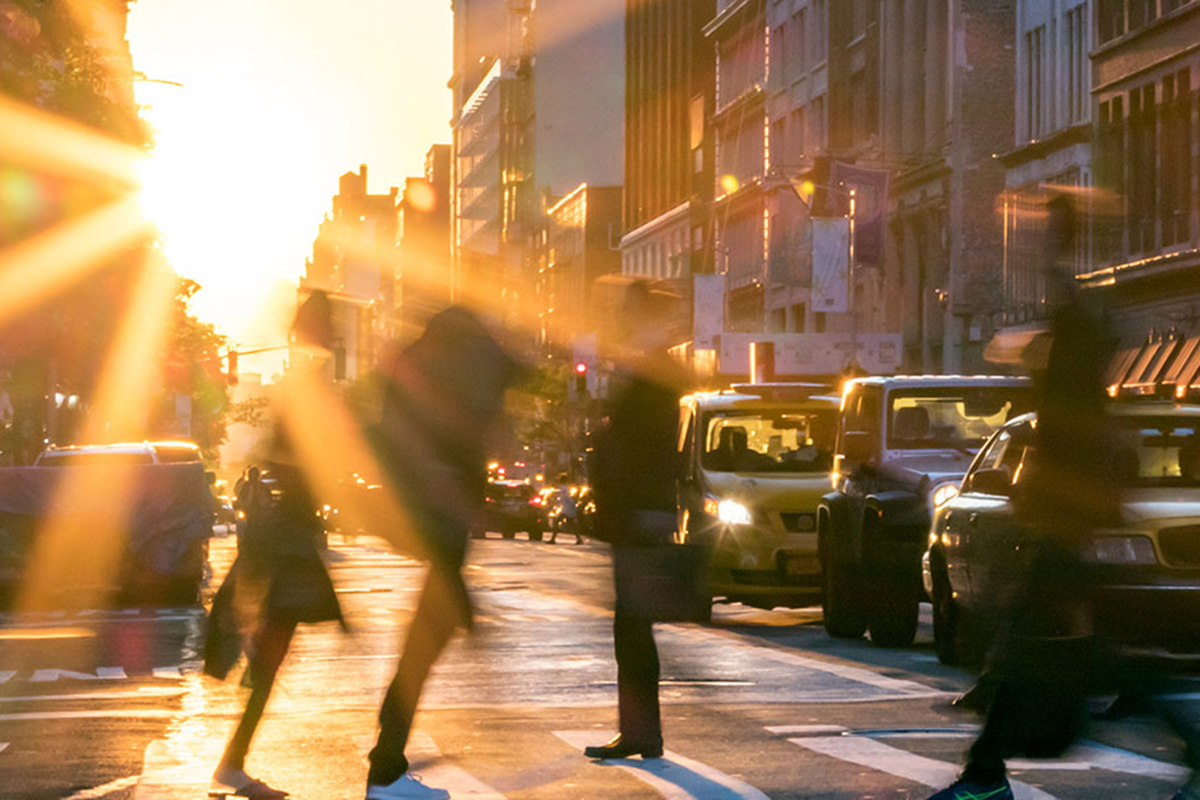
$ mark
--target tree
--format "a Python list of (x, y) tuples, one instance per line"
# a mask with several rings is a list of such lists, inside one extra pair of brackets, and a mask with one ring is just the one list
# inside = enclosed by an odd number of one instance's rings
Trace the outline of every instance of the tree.
[(177, 435), (181, 432), (174, 398), (181, 396), (191, 398), (191, 413), (187, 424), (191, 438), (203, 449), (206, 460), (216, 461), (218, 449), (226, 438), (230, 401), (226, 376), (222, 370), (222, 351), (226, 345), (226, 337), (216, 332), (212, 324), (201, 321), (191, 313), (189, 306), (191, 299), (201, 287), (197, 282), (181, 278), (174, 298), (164, 370), (162, 394), (158, 405), (159, 413), (153, 423), (153, 432), (157, 435)]

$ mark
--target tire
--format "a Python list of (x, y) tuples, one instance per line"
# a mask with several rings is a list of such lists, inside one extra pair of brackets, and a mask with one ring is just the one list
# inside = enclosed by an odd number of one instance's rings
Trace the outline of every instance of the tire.
[(539, 530), (535, 532), (531, 530), (528, 534), (530, 542), (542, 542), (544, 539), (544, 532)]
[(824, 626), (828, 635), (834, 638), (854, 639), (862, 636), (867, 628), (867, 618), (862, 579), (860, 571), (852, 565), (838, 563), (833, 557), (827, 557), (823, 566), (823, 606)]
[(901, 578), (891, 576), (872, 582), (873, 604), (869, 614), (868, 627), (872, 644), (887, 648), (906, 647), (913, 643), (918, 626), (920, 594), (914, 581), (902, 573)]
[(959, 608), (953, 597), (944, 567), (935, 561), (933, 568), (933, 589), (932, 596), (934, 644), (938, 661), (945, 665), (955, 665), (959, 663)]

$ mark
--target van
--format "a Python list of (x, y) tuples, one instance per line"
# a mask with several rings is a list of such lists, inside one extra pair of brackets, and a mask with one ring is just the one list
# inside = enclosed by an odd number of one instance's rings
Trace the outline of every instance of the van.
[(826, 385), (802, 383), (736, 384), (728, 390), (690, 394), (682, 399), (677, 444), (683, 465), (677, 486), (677, 518), (680, 541), (706, 545), (711, 551), (711, 589), (714, 595), (760, 607), (788, 606), (801, 607), (819, 602), (821, 583), (816, 514), (821, 498), (829, 489), (839, 400)]

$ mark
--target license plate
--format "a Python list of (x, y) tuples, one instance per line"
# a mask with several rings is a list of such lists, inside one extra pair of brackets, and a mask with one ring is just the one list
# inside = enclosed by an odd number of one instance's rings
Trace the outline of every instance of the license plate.
[(782, 556), (781, 563), (784, 576), (797, 576), (817, 574), (820, 570), (819, 559), (814, 555), (788, 555)]

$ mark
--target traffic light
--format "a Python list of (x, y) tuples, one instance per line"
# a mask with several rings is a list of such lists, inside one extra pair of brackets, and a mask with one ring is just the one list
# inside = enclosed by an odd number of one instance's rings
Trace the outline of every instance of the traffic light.
[(238, 352), (234, 350), (229, 350), (227, 354), (227, 363), (226, 378), (228, 385), (236, 385), (238, 382)]
[(588, 392), (587, 383), (587, 377), (588, 367), (587, 363), (583, 361), (579, 361), (574, 365), (575, 381), (576, 397), (581, 400), (587, 397)]

